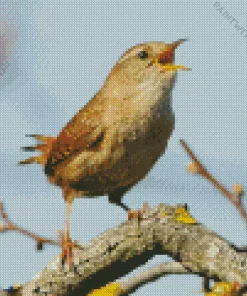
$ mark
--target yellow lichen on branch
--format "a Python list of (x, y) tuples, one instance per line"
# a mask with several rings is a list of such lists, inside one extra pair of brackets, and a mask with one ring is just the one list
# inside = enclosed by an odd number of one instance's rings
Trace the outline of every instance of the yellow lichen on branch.
[(101, 288), (97, 289), (94, 290), (87, 295), (88, 296), (117, 296), (121, 294), (121, 288), (119, 283), (111, 283)]
[(179, 222), (187, 224), (195, 224), (197, 223), (196, 219), (192, 217), (188, 211), (184, 208), (177, 208), (175, 212), (175, 217), (174, 219)]
[(224, 282), (217, 282), (212, 289), (212, 291), (205, 294), (205, 296), (235, 296), (239, 295), (239, 291), (241, 287), (239, 283), (235, 282), (230, 283)]

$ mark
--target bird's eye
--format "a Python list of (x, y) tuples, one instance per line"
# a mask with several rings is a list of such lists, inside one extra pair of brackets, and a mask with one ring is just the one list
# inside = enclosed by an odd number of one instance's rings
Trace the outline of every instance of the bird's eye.
[(138, 57), (141, 59), (145, 59), (148, 58), (148, 52), (146, 51), (141, 51), (138, 53)]

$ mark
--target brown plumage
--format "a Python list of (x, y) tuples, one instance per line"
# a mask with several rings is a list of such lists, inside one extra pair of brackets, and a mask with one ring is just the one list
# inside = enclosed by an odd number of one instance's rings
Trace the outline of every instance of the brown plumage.
[[(43, 143), (33, 147), (27, 147), (26, 150), (40, 150), (42, 154), (20, 162), (23, 164), (36, 162), (43, 165), (50, 182), (61, 187), (67, 204), (66, 243), (69, 243), (69, 219), (72, 200), (76, 197), (81, 196), (91, 197), (101, 195), (108, 195), (109, 201), (117, 204), (127, 210), (127, 206), (121, 202), (123, 195), (127, 191), (145, 176), (165, 150), (170, 136), (174, 127), (174, 115), (171, 108), (171, 92), (174, 84), (177, 69), (187, 69), (182, 66), (177, 66), (173, 64), (175, 48), (184, 40), (180, 40), (171, 44), (167, 44), (160, 42), (151, 42), (135, 46), (126, 52), (112, 69), (103, 86), (100, 90), (86, 106), (81, 109), (61, 131), (57, 137), (48, 137), (37, 135), (33, 135), (37, 140)], [(65, 257), (69, 253), (62, 253)]]

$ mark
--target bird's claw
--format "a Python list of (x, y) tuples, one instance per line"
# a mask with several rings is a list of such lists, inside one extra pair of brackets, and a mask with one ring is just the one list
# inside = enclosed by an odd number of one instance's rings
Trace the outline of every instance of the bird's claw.
[(61, 255), (62, 265), (64, 265), (67, 261), (70, 271), (73, 267), (73, 256), (72, 252), (73, 248), (77, 246), (77, 242), (75, 241), (71, 241), (71, 239), (69, 238), (64, 238), (62, 242), (62, 251)]
[(146, 201), (143, 205), (142, 209), (138, 210), (128, 210), (128, 220), (136, 219), (141, 220), (143, 217), (143, 213), (144, 215), (147, 211), (149, 207), (148, 208), (148, 204)]

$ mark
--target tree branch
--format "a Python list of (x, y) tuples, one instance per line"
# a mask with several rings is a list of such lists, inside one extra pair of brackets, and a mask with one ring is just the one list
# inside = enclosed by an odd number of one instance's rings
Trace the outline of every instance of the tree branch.
[(178, 262), (165, 262), (167, 263), (158, 264), (145, 270), (133, 275), (126, 280), (120, 281), (118, 280), (103, 287), (98, 289), (95, 289), (87, 296), (109, 295), (107, 296), (126, 296), (133, 292), (138, 288), (148, 283), (168, 274), (186, 274), (191, 273)]
[(166, 262), (164, 263), (158, 264), (134, 275), (126, 280), (122, 281), (119, 282), (121, 289), (122, 293), (119, 295), (126, 295), (131, 292), (135, 291), (138, 288), (148, 283), (166, 275), (171, 274), (191, 274), (191, 272), (186, 269), (181, 263), (177, 262)]
[(87, 244), (83, 246), (83, 250), (75, 249), (73, 251), (74, 270), (70, 272), (67, 265), (61, 266), (60, 255), (53, 259), (44, 270), (28, 283), (24, 285), (22, 292), (22, 296), (39, 295), (46, 295), (47, 296), (56, 295), (60, 296), (65, 295), (86, 295), (92, 290), (104, 286), (108, 283), (113, 281), (146, 262), (155, 254), (164, 254), (169, 255), (175, 260), (180, 262), (183, 267), (190, 272), (227, 282), (237, 282), (241, 285), (247, 284), (247, 257), (246, 253), (238, 252), (233, 246), (218, 235), (204, 226), (196, 222), (181, 205), (175, 206), (167, 206), (162, 204), (154, 208), (148, 210), (144, 213), (141, 220), (135, 219), (128, 221), (113, 229), (107, 231)]

